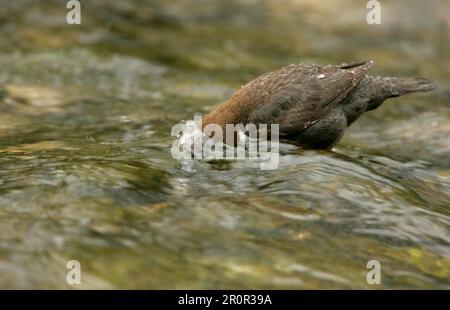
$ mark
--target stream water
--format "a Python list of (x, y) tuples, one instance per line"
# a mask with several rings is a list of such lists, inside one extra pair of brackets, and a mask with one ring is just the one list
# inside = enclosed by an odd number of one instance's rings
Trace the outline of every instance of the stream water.
[[(365, 1), (228, 1), (208, 0), (186, 1), (81, 1), (81, 25), (67, 25), (65, 1), (18, 1), (1, 1), (0, 20), (0, 288), (73, 288), (66, 282), (67, 260), (78, 260), (81, 265), (82, 288), (163, 288), (167, 289), (246, 288), (300, 289), (333, 288), (450, 288), (450, 1), (401, 1), (382, 3), (381, 25), (367, 25)], [(388, 100), (380, 108), (361, 117), (332, 151), (315, 151), (293, 148), (281, 154), (279, 168), (264, 172), (252, 161), (195, 162), (187, 166), (171, 157), (171, 129), (177, 122), (193, 119), (194, 113), (205, 113), (232, 94), (242, 84), (263, 73), (293, 62), (333, 64), (374, 58), (373, 75), (420, 76), (436, 81), (439, 89), (431, 93), (416, 94)], [(368, 260), (380, 261), (382, 285), (369, 285), (366, 281)]]

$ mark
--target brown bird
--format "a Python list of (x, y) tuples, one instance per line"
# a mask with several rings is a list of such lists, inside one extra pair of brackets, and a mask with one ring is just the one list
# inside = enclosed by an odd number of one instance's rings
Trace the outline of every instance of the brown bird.
[(403, 78), (370, 76), (366, 74), (375, 61), (371, 60), (357, 63), (324, 66), (318, 65), (292, 64), (275, 71), (264, 74), (249, 82), (239, 90), (228, 100), (206, 115), (203, 119), (203, 128), (209, 124), (217, 124), (221, 126), (224, 133), (226, 124), (279, 124), (279, 132), (280, 138), (305, 148), (322, 149), (330, 149), (338, 142), (348, 127), (365, 112), (375, 109), (382, 104), (385, 99), (415, 92), (431, 91), (436, 88), (430, 80), (419, 78)]

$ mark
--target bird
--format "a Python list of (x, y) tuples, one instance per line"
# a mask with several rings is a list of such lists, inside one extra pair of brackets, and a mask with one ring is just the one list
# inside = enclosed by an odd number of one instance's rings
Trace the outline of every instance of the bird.
[(423, 78), (401, 77), (384, 77), (368, 75), (368, 71), (374, 64), (374, 60), (368, 60), (337, 65), (291, 64), (274, 71), (266, 73), (245, 84), (227, 100), (205, 115), (202, 121), (202, 129), (211, 124), (218, 124), (225, 133), (226, 124), (279, 124), (279, 139), (306, 149), (332, 149), (339, 141), (348, 127), (352, 124), (365, 112), (374, 110), (380, 106), (386, 99), (416, 92), (424, 92), (434, 90), (436, 85), (430, 80)]

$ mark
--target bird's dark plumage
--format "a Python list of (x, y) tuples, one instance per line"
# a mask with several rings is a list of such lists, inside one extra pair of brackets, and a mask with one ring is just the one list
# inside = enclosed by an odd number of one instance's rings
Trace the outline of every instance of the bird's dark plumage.
[(367, 72), (374, 62), (370, 61), (358, 63), (322, 66), (318, 65), (293, 64), (272, 72), (264, 74), (246, 84), (227, 101), (205, 116), (203, 126), (213, 123), (219, 124), (224, 129), (226, 124), (279, 124), (280, 132), (280, 137), (307, 148), (317, 148), (322, 149), (331, 148), (342, 136), (345, 130), (349, 126), (364, 112), (375, 109), (387, 98), (399, 96), (412, 92), (434, 90), (434, 84), (426, 79), (416, 78), (393, 78), (368, 76)]

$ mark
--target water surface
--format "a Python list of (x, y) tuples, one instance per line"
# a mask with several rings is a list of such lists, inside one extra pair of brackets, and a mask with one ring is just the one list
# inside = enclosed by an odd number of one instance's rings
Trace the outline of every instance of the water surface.
[[(66, 283), (66, 261), (79, 259), (82, 269), (82, 288), (167, 288), (171, 289), (242, 288), (306, 289), (321, 288), (450, 288), (450, 12), (448, 1), (400, 1), (383, 5), (382, 25), (367, 25), (365, 3), (332, 1), (101, 1), (82, 2), (82, 25), (74, 26), (65, 24), (65, 1), (30, 1), (3, 1), (0, 22), (0, 288), (74, 288)], [(333, 151), (309, 151), (292, 148), (282, 153), (278, 170), (260, 171), (258, 162), (248, 161), (182, 163), (171, 158), (171, 127), (182, 120), (193, 119), (194, 113), (204, 113), (231, 95), (240, 85), (262, 73), (296, 62), (327, 64), (374, 58), (373, 75), (422, 76), (436, 81), (440, 88), (433, 93), (417, 94), (390, 100), (355, 123)], [(366, 283), (367, 261), (377, 259), (382, 266), (382, 286), (371, 286)]]

